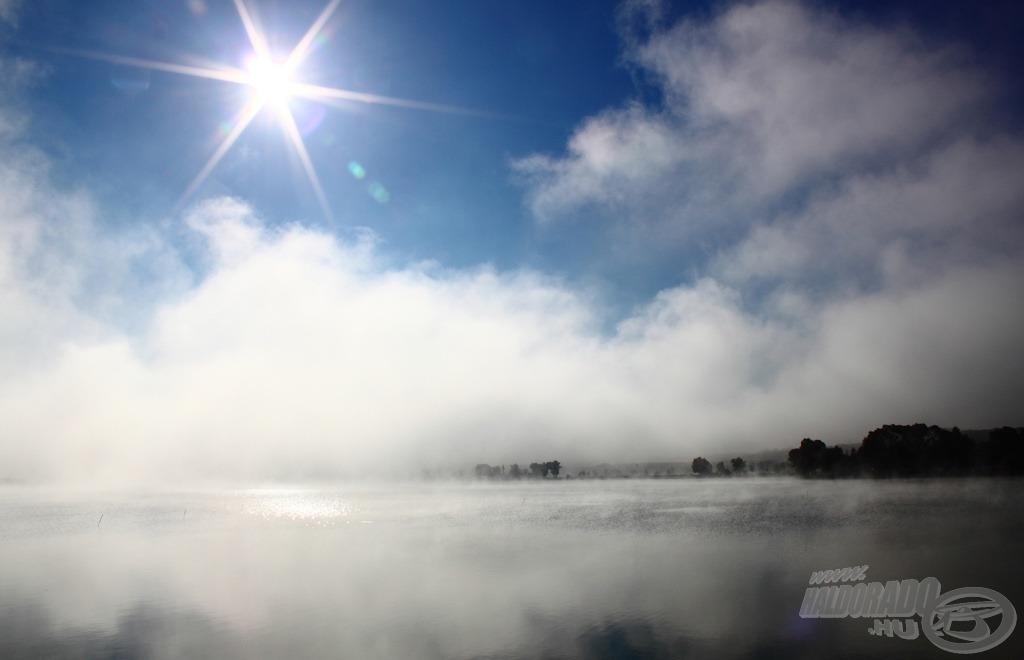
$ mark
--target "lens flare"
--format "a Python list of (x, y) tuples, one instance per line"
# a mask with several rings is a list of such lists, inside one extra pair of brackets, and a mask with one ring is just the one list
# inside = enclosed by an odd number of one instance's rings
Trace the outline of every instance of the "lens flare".
[(372, 182), (368, 188), (368, 192), (378, 203), (385, 204), (390, 200), (390, 194), (384, 186), (378, 182)]

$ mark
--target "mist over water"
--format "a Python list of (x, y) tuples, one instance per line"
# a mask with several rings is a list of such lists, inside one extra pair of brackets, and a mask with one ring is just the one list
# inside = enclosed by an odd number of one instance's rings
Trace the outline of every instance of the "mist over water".
[[(996, 480), (857, 482), (812, 482), (783, 479), (505, 483), (403, 483), (135, 493), (81, 493), (14, 487), (0, 489), (0, 657), (413, 657), (440, 658), (509, 657), (937, 657), (943, 654), (928, 641), (869, 636), (870, 619), (802, 619), (797, 615), (812, 571), (866, 564), (870, 582), (936, 576), (944, 591), (967, 586), (994, 588), (1020, 608), (1024, 603), (1024, 582), (1015, 567), (1024, 545), (1024, 504), (1016, 482)], [(1018, 632), (984, 657), (1012, 657), (1023, 648)]]

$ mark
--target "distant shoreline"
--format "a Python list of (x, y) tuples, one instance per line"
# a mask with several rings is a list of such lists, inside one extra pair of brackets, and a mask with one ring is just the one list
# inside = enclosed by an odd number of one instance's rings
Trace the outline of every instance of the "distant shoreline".
[[(701, 456), (696, 457), (689, 463), (672, 461), (610, 464), (605, 463), (569, 472), (560, 478), (561, 462), (530, 463), (528, 471), (517, 464), (493, 466), (484, 463), (476, 465), (475, 476), (479, 480), (502, 481), (549, 479), (663, 479), (761, 477), (787, 477), (845, 479), (1000, 477), (1024, 476), (1024, 428), (1007, 426), (978, 431), (962, 431), (956, 427), (949, 429), (918, 423), (910, 425), (887, 424), (868, 433), (858, 446), (848, 444), (848, 450), (839, 445), (828, 446), (822, 441), (804, 437), (799, 446), (784, 453), (786, 460), (760, 460), (748, 462), (740, 456), (715, 463)], [(546, 467), (552, 465), (559, 467), (551, 474)]]

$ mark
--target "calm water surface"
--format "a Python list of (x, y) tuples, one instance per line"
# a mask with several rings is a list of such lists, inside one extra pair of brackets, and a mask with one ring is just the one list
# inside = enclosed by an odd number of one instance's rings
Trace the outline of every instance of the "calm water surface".
[[(981, 586), (1001, 592), (1024, 614), (1024, 482), (991, 480), (860, 482), (810, 482), (782, 479), (729, 480), (573, 481), (516, 483), (348, 485), (193, 492), (86, 493), (11, 487), (0, 488), (0, 657), (151, 658), (349, 657), (354, 658), (661, 658), (956, 657), (925, 640), (868, 635), (872, 618), (802, 619), (798, 614), (812, 571), (868, 564), (867, 581), (938, 578), (944, 590)], [(976, 658), (1024, 658), (1024, 623), (1003, 643)]]

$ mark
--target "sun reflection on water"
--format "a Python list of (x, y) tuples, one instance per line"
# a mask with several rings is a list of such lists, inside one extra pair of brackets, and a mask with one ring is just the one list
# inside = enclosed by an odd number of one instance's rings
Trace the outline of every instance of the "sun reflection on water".
[(332, 526), (342, 521), (347, 522), (357, 512), (352, 503), (337, 495), (301, 489), (261, 489), (246, 492), (243, 502), (243, 509), (247, 514), (267, 520), (287, 520), (304, 523), (308, 526)]

